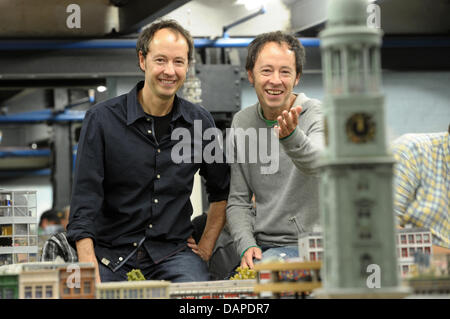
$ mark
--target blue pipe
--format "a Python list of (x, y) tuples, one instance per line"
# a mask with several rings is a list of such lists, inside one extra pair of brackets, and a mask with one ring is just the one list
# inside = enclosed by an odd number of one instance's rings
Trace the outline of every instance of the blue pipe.
[[(92, 40), (73, 41), (53, 40), (0, 40), (0, 51), (29, 50), (51, 50), (98, 49), (136, 49), (136, 39), (94, 39)], [(411, 38), (405, 37), (403, 38), (391, 39), (387, 38), (383, 39), (383, 47), (390, 48), (439, 47), (450, 47), (450, 37), (428, 38)], [(214, 47), (218, 48), (235, 47), (246, 47), (255, 38), (224, 38), (212, 39), (198, 38), (193, 40), (196, 48)], [(306, 47), (319, 47), (321, 41), (317, 38), (299, 38), (300, 42)]]
[(16, 149), (18, 150), (11, 149), (13, 150), (8, 150), (0, 151), (0, 158), (21, 157), (47, 157), (51, 155), (51, 153), (50, 149), (42, 149), (30, 150)]
[[(135, 39), (117, 39), (113, 40), (105, 39), (97, 39), (93, 40), (75, 41), (51, 40), (0, 40), (0, 51), (29, 50), (56, 50), (93, 49), (135, 49), (137, 40)], [(194, 46), (197, 48), (214, 47), (218, 48), (233, 47), (247, 47), (254, 38), (227, 38), (209, 39), (199, 38), (194, 40)], [(320, 42), (318, 38), (298, 38), (304, 46), (319, 46)]]
[(50, 122), (79, 122), (83, 121), (86, 111), (66, 110), (64, 112), (56, 114), (56, 115), (52, 113), (52, 110), (48, 109), (44, 110), (34, 111), (0, 116), (0, 123), (6, 124), (9, 123), (27, 123)]

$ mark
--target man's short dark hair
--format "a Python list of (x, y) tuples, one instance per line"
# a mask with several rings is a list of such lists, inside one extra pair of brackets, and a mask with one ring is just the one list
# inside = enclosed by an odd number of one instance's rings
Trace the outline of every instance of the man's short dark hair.
[(61, 220), (61, 216), (59, 212), (53, 209), (49, 209), (41, 214), (39, 223), (39, 227), (41, 227), (44, 219), (50, 222), (54, 222), (56, 224), (60, 224)]
[(303, 70), (303, 66), (305, 63), (305, 50), (303, 46), (300, 42), (295, 36), (279, 31), (264, 33), (259, 35), (249, 44), (248, 49), (248, 53), (246, 63), (246, 71), (253, 71), (254, 66), (258, 56), (261, 50), (266, 43), (271, 42), (276, 42), (281, 45), (282, 43), (286, 43), (288, 45), (289, 49), (293, 51), (295, 55), (296, 65), (296, 74), (301, 75)]
[(169, 20), (161, 20), (154, 23), (147, 27), (141, 32), (137, 41), (136, 48), (137, 55), (139, 59), (139, 51), (142, 51), (142, 54), (145, 58), (148, 52), (149, 45), (155, 33), (159, 30), (168, 28), (172, 30), (176, 33), (180, 34), (186, 39), (188, 46), (188, 60), (189, 64), (192, 61), (194, 48), (193, 40), (189, 32), (180, 25), (177, 21), (171, 19)]

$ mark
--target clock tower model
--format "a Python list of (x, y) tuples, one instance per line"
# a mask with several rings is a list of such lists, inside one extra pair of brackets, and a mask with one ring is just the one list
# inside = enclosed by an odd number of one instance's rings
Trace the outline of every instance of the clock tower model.
[(392, 183), (394, 161), (387, 151), (384, 117), (384, 97), (380, 90), (380, 56), (381, 30), (367, 27), (367, 0), (329, 0), (328, 21), (325, 29), (320, 33), (325, 95), (324, 104), (325, 148), (321, 161), (320, 204), (324, 238), (324, 257), (322, 271), (323, 287), (316, 292), (318, 296), (336, 298), (388, 298), (405, 296), (408, 290), (400, 286), (397, 265)]

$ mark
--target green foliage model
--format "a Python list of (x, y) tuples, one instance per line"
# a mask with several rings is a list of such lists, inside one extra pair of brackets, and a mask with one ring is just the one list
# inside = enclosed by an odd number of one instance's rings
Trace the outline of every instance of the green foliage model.
[(127, 273), (128, 281), (142, 281), (146, 280), (142, 273), (140, 269), (134, 269)]

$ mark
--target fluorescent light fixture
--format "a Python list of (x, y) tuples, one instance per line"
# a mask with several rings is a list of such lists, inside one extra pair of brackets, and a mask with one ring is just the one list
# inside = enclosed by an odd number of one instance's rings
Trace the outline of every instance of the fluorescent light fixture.
[(101, 93), (106, 91), (108, 89), (104, 86), (98, 86), (97, 89), (97, 91)]

